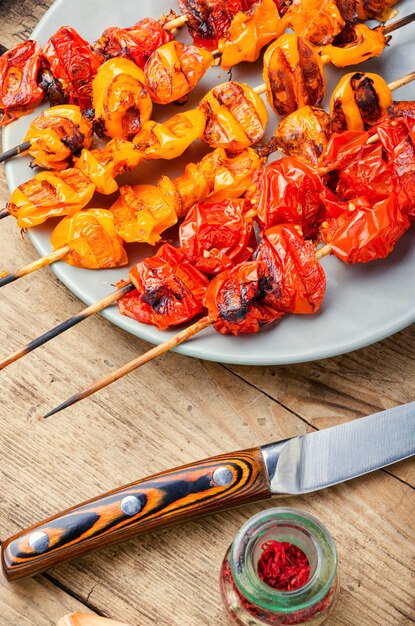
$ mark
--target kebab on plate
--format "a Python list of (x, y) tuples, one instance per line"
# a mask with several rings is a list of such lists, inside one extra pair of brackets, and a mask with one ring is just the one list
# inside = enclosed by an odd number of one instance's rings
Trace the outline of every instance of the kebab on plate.
[[(135, 281), (121, 284), (117, 291), (51, 330), (1, 361), (0, 368), (4, 367), (96, 312), (118, 300), (121, 312), (146, 323), (151, 323), (151, 311), (153, 306), (154, 322), (160, 329), (174, 324), (175, 299), (169, 300), (170, 289), (164, 289), (164, 279), (171, 276), (173, 258), (181, 260), (175, 264), (176, 270), (184, 261), (186, 269), (192, 266), (193, 270), (184, 272), (184, 276), (198, 276), (200, 272), (211, 277), (220, 274), (224, 276), (236, 265), (248, 262), (256, 245), (253, 239), (253, 220), (257, 220), (263, 233), (261, 242), (254, 255), (255, 259), (266, 262), (272, 248), (286, 268), (301, 266), (300, 259), (293, 263), (287, 249), (300, 251), (304, 249), (309, 263), (311, 249), (317, 260), (330, 253), (347, 263), (364, 262), (387, 256), (415, 216), (415, 152), (413, 140), (415, 132), (415, 110), (412, 102), (394, 103), (372, 133), (350, 131), (334, 136), (322, 158), (323, 164), (330, 163), (338, 175), (331, 181), (330, 167), (325, 167), (326, 175), (322, 178), (308, 166), (291, 157), (272, 163), (259, 172), (246, 195), (246, 199), (196, 205), (188, 214), (180, 228), (180, 252), (170, 246), (162, 248), (162, 253), (138, 265), (133, 272)], [(309, 287), (298, 290), (289, 287), (292, 282), (289, 269), (278, 272), (278, 284), (284, 284), (283, 312), (312, 313), (320, 302), (319, 290), (303, 280)], [(311, 238), (329, 243), (314, 251)], [(315, 267), (314, 262), (304, 274), (312, 279)], [(151, 283), (153, 261), (160, 269)], [(283, 198), (293, 198), (292, 210), (288, 209)], [(399, 175), (404, 170), (407, 176), (402, 186)], [(281, 198), (279, 191), (284, 183), (286, 195)], [(173, 289), (172, 293), (179, 294), (179, 304), (183, 295), (182, 291)], [(376, 135), (376, 146), (367, 139)], [(188, 337), (185, 330), (177, 341)], [(308, 240), (301, 234), (307, 229)], [(169, 340), (168, 347), (176, 345)], [(181, 272), (176, 271), (174, 281)], [(157, 353), (157, 347), (150, 354)]]
[[(103, 80), (113, 82), (113, 65), (107, 61), (118, 59), (132, 63), (141, 71), (140, 82), (158, 103), (183, 98), (197, 82), (214, 60), (214, 56), (221, 56), (223, 68), (229, 68), (240, 61), (257, 59), (261, 48), (283, 33), (287, 25), (279, 16), (277, 7), (272, 0), (264, 0), (241, 7), (236, 1), (234, 7), (204, 0), (205, 9), (198, 10), (199, 25), (191, 28), (192, 32), (203, 31), (206, 36), (213, 34), (213, 40), (219, 48), (212, 55), (210, 46), (188, 46), (172, 40), (172, 35), (167, 31), (176, 28), (177, 20), (155, 20), (147, 17), (128, 29), (109, 28), (93, 47), (71, 27), (61, 27), (49, 40), (43, 49), (34, 41), (23, 42), (0, 57), (0, 79), (2, 96), (0, 103), (4, 124), (32, 110), (41, 102), (47, 93), (52, 105), (64, 103), (76, 104), (86, 111), (92, 107), (92, 82), (98, 72)], [(326, 63), (332, 61), (343, 66), (380, 54), (388, 39), (384, 35), (409, 22), (410, 17), (401, 23), (378, 29), (372, 35), (364, 25), (351, 24), (347, 19), (347, 32), (334, 42), (334, 35), (325, 42), (333, 45), (333, 49), (323, 52)], [(310, 22), (305, 2), (299, 13), (306, 15), (305, 21)], [(158, 81), (165, 85), (164, 89), (153, 90)], [(167, 79), (176, 83), (173, 90), (168, 88)], [(190, 13), (196, 8), (193, 2), (189, 8)], [(215, 20), (215, 10), (221, 16)], [(221, 33), (221, 38), (217, 39), (215, 33)], [(100, 72), (102, 64), (107, 68)], [(195, 43), (201, 43), (196, 36)]]

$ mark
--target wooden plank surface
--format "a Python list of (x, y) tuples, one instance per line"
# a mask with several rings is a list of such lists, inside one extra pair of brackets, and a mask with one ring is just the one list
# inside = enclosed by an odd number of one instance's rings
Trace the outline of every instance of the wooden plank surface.
[[(415, 331), (414, 326), (375, 346), (342, 357), (304, 365), (262, 368), (232, 367), (194, 360), (171, 353), (44, 424), (35, 417), (87, 383), (144, 351), (149, 346), (97, 317), (86, 322), (2, 372), (0, 402), (3, 425), (0, 464), (0, 539), (74, 503), (157, 471), (223, 452), (255, 445), (328, 426), (415, 398)], [(52, 626), (65, 612), (87, 606), (95, 612), (139, 626), (226, 625), (220, 602), (217, 581), (222, 556), (242, 522), (268, 505), (254, 505), (142, 537), (51, 570), (47, 575), (17, 585), (0, 587), (0, 626)], [(308, 497), (288, 499), (284, 504), (301, 507), (317, 515), (332, 531), (339, 549), (342, 578), (341, 599), (328, 626), (406, 626), (415, 622), (413, 573), (415, 501), (415, 466), (410, 460), (395, 467)], [(0, 345), (4, 355), (83, 307), (80, 302), (62, 286), (48, 269), (0, 290)], [(0, 4), (0, 41), (9, 46), (24, 36), (51, 2), (14, 2), (7, 0)], [(0, 270), (19, 267), (37, 258), (29, 240), (22, 240), (12, 220), (3, 220)], [(7, 201), (7, 189), (2, 178), (0, 190), (1, 205)]]

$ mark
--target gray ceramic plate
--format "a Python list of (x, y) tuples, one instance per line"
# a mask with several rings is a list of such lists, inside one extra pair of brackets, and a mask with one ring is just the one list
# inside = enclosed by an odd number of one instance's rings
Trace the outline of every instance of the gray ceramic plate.
[[(346, 266), (334, 258), (323, 259), (328, 281), (326, 300), (317, 316), (287, 316), (275, 328), (254, 336), (229, 337), (220, 335), (210, 328), (177, 349), (181, 352), (194, 357), (229, 363), (261, 365), (303, 362), (342, 354), (373, 343), (394, 333), (415, 321), (415, 235), (412, 228), (403, 238), (388, 259), (361, 266)], [(111, 25), (127, 26), (146, 16), (158, 16), (177, 4), (162, 0), (57, 0), (38, 25), (32, 36), (42, 43), (62, 25), (72, 25), (89, 41), (95, 40), (105, 28)], [(93, 303), (112, 291), (112, 284), (127, 274), (127, 270), (91, 271), (71, 267), (62, 262), (52, 266), (56, 274), (67, 287), (87, 304)], [(391, 44), (380, 59), (367, 62), (362, 68), (382, 74), (389, 82), (415, 69), (415, 23), (395, 33)], [(185, 157), (173, 163), (159, 161), (138, 169), (126, 179), (141, 182), (156, 181), (161, 174), (176, 176), (181, 173), (187, 161), (199, 159), (206, 151), (206, 147), (199, 142), (188, 150)], [(173, 333), (162, 332), (119, 315), (115, 306), (103, 313), (108, 319), (128, 332), (154, 343), (160, 343)], [(6, 173), (10, 190), (30, 177), (29, 158), (18, 158), (6, 165)], [(193, 108), (208, 89), (227, 79), (227, 74), (212, 68), (190, 96), (187, 108)], [(3, 148), (8, 149), (22, 141), (33, 115), (22, 118), (4, 129)], [(235, 80), (244, 81), (254, 86), (262, 83), (261, 63), (243, 65), (234, 69), (232, 75)], [(50, 252), (49, 236), (52, 226), (50, 222), (31, 231), (29, 235), (40, 256)], [(129, 246), (131, 264), (150, 253), (150, 247)], [(328, 94), (345, 71), (327, 68)], [(178, 110), (176, 106), (156, 107), (154, 118), (164, 120)], [(415, 99), (415, 85), (410, 85), (396, 93), (396, 99)], [(413, 0), (404, 0), (398, 3), (401, 16), (408, 15), (413, 7)], [(267, 134), (272, 135), (278, 121), (271, 112)], [(103, 199), (97, 196), (92, 205), (106, 207), (113, 198)], [(67, 313), (61, 310), (60, 316), (63, 320)]]

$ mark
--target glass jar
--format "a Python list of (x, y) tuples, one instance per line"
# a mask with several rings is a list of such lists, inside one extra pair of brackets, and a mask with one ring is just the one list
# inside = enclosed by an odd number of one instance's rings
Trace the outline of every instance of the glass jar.
[[(260, 513), (249, 520), (240, 530), (225, 556), (222, 566), (220, 580), (222, 599), (231, 624), (242, 626), (283, 626), (294, 625), (319, 626), (326, 622), (335, 605), (339, 589), (337, 552), (332, 537), (324, 525), (311, 515), (303, 511), (287, 508), (273, 508)], [(308, 558), (310, 566), (310, 574), (307, 583), (300, 588), (293, 591), (278, 591), (261, 580), (257, 573), (257, 564), (262, 552), (263, 543), (271, 540), (294, 544), (303, 551)]]

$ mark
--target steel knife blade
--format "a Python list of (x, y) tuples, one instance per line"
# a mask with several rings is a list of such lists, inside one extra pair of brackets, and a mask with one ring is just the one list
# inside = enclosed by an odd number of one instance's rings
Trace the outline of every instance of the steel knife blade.
[(259, 447), (214, 457), (161, 473), (114, 490), (71, 508), (31, 527), (6, 540), (2, 546), (2, 568), (7, 579), (13, 581), (39, 573), (53, 566), (98, 548), (113, 544), (137, 534), (250, 502), (266, 499), (272, 496), (304, 494), (340, 483), (415, 455), (415, 402), (413, 402), (340, 425)]

